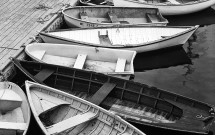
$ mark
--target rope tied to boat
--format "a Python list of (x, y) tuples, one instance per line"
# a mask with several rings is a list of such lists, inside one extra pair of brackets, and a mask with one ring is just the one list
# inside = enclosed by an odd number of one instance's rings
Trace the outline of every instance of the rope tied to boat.
[(57, 12), (51, 13), (45, 16), (44, 18), (40, 17), (37, 19), (37, 23), (38, 22), (40, 23), (43, 24), (51, 19), (55, 14), (59, 14), (58, 10)]
[(36, 6), (32, 8), (36, 10), (42, 10), (40, 9), (44, 10), (48, 10), (53, 8), (49, 6), (48, 7), (46, 3), (40, 3)]
[[(70, 4), (66, 3), (66, 4), (61, 2), (61, 3), (56, 4), (62, 6), (60, 10), (53, 13), (50, 13), (43, 18), (41, 17), (38, 18), (37, 21), (38, 22), (42, 24), (45, 22), (49, 21), (55, 14), (61, 14), (63, 9), (64, 9), (71, 6)], [(35, 9), (42, 9), (43, 8), (48, 9), (52, 9), (52, 7), (49, 7), (44, 4), (39, 5), (41, 4), (38, 5), (40, 6)]]

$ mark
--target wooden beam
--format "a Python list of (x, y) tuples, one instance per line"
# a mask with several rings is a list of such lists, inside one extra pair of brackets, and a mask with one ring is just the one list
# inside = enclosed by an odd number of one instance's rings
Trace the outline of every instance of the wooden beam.
[(99, 105), (106, 97), (116, 86), (116, 84), (112, 83), (104, 83), (104, 85), (90, 98), (89, 101), (97, 105)]
[(50, 75), (54, 73), (54, 70), (48, 69), (43, 69), (33, 77), (35, 77), (35, 78), (42, 82), (47, 79)]
[(115, 70), (115, 72), (124, 72), (125, 67), (126, 63), (126, 59), (118, 58)]
[(64, 120), (49, 127), (47, 127), (47, 130), (49, 134), (61, 133), (62, 132), (66, 130), (76, 126), (83, 123), (91, 120), (97, 117), (97, 113), (94, 113), (90, 111), (82, 114), (79, 114), (68, 119)]
[(78, 69), (82, 69), (86, 60), (87, 55), (83, 54), (78, 54), (77, 58), (74, 65), (74, 68)]

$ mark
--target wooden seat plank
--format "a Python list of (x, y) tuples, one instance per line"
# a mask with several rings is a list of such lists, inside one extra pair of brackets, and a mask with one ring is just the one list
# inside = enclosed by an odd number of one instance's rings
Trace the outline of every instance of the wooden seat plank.
[(115, 70), (115, 72), (124, 72), (125, 67), (126, 63), (126, 59), (118, 58)]
[(115, 87), (117, 85), (113, 83), (104, 83), (104, 85), (90, 98), (89, 101), (97, 105), (99, 105), (106, 97)]
[(87, 55), (83, 54), (78, 54), (77, 58), (74, 65), (74, 68), (81, 69), (82, 69), (86, 60)]
[(2, 113), (5, 112), (13, 110), (21, 106), (22, 102), (22, 98), (15, 92), (13, 90), (7, 89), (1, 89), (0, 92), (0, 97), (1, 95), (0, 102), (0, 110)]
[(80, 12), (80, 16), (81, 20), (85, 21), (89, 21), (89, 18), (86, 12)]
[(0, 129), (16, 130), (21, 130), (22, 131), (26, 130), (26, 123), (21, 123), (7, 122), (0, 122)]
[(50, 75), (54, 73), (54, 70), (48, 69), (43, 69), (33, 77), (35, 77), (35, 78), (42, 82), (47, 79)]
[(51, 126), (47, 127), (47, 130), (49, 134), (53, 134), (60, 133), (66, 130), (76, 126), (83, 123), (91, 120), (97, 117), (97, 113), (96, 113), (89, 111), (88, 112), (81, 114), (79, 114), (75, 116), (60, 122)]
[(147, 14), (149, 13), (146, 14), (151, 23), (155, 23), (160, 21), (159, 20), (158, 16), (153, 14)]
[(108, 16), (112, 23), (120, 23), (117, 16), (115, 16), (117, 15), (111, 12), (108, 12)]

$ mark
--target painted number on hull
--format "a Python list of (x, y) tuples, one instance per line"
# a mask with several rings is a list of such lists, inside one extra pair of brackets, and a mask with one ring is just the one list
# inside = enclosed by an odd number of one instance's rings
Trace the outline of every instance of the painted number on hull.
[(98, 27), (98, 25), (96, 24), (87, 23), (87, 27)]

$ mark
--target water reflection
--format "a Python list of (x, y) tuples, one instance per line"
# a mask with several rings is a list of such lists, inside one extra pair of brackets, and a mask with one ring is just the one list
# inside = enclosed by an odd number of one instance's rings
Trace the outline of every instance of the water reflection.
[(211, 7), (199, 12), (194, 13), (185, 15), (169, 16), (164, 16), (167, 20), (168, 18), (169, 24), (167, 25), (174, 26), (183, 26), (200, 25), (206, 25), (215, 24), (215, 6), (212, 7), (214, 8)]
[(134, 60), (134, 66), (135, 72), (143, 72), (143, 71), (155, 69), (160, 68), (165, 68), (167, 67), (180, 65), (187, 64), (192, 64), (190, 59), (187, 56), (187, 54), (183, 48), (183, 47), (179, 46), (181, 47), (176, 47), (172, 48), (164, 49), (150, 52), (138, 53)]
[(184, 76), (185, 80), (183, 82), (183, 86), (185, 86), (187, 81), (191, 79), (190, 77), (189, 79), (189, 75), (191, 75), (195, 70), (196, 69), (192, 66), (193, 64), (192, 59), (199, 58), (199, 54), (195, 53), (191, 50), (193, 50), (193, 42), (196, 42), (197, 38), (196, 34), (194, 33), (192, 37), (188, 40), (187, 52), (187, 56), (191, 59), (191, 64), (188, 64), (184, 65), (183, 69), (186, 69), (186, 72), (183, 74), (181, 75)]

